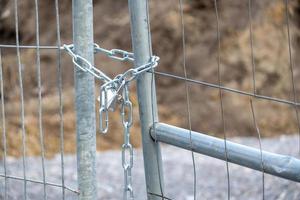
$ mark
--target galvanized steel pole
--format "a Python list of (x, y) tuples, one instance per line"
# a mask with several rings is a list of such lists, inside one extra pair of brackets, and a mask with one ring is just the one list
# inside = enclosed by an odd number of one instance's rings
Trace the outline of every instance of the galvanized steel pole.
[[(265, 173), (298, 182), (300, 182), (300, 160), (294, 157), (288, 156), (262, 151), (263, 161), (263, 169)], [(261, 158), (260, 150), (258, 149), (238, 144), (233, 142), (227, 141), (227, 148), (228, 162), (234, 163), (242, 166), (250, 168), (255, 170), (262, 171)], [(190, 150), (190, 130), (180, 128), (166, 124), (162, 123), (157, 123), (155, 126), (155, 134), (152, 130), (152, 136), (159, 141), (172, 145), (185, 149)], [(225, 149), (223, 140), (215, 137), (209, 136), (205, 134), (192, 131), (193, 143), (193, 151), (199, 153), (222, 160), (226, 160), (224, 149)]]
[[(96, 131), (95, 108), (94, 79), (94, 77), (88, 73), (82, 71), (75, 66), (75, 96), (76, 118), (77, 148), (77, 162), (78, 184), (78, 188), (80, 193), (79, 200), (95, 200), (97, 196), (96, 193), (96, 167), (95, 163), (96, 147)], [(73, 16), (73, 38), (75, 53), (83, 57), (93, 64), (94, 60), (93, 35), (93, 5), (92, 0), (73, 0), (72, 8)]]
[[(143, 156), (144, 160), (145, 174), (148, 199), (153, 200), (160, 199), (162, 198), (150, 194), (155, 194), (162, 195), (164, 186), (164, 183), (162, 173), (162, 165), (160, 148), (158, 143), (153, 141), (150, 135), (150, 128), (153, 124), (153, 120), (157, 121), (158, 117), (157, 113), (156, 96), (155, 87), (152, 74), (146, 73), (137, 78), (137, 90), (139, 106), (139, 110), (142, 133)], [(148, 11), (148, 0), (129, 0), (129, 8), (131, 19), (131, 29), (132, 43), (135, 60), (135, 66), (137, 67), (146, 63), (149, 61), (152, 55), (150, 31)]]

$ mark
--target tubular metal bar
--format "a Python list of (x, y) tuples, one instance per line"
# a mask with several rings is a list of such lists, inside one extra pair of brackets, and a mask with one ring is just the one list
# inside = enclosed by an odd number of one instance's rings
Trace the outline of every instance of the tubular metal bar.
[[(75, 96), (76, 118), (77, 146), (77, 162), (78, 184), (78, 188), (80, 192), (79, 199), (82, 200), (96, 200), (97, 195), (96, 188), (96, 127), (95, 104), (95, 90), (94, 85), (95, 81), (93, 75), (82, 71), (75, 67)], [(72, 0), (73, 26), (73, 40), (75, 53), (81, 56), (91, 63), (94, 64), (94, 52), (93, 29), (93, 4), (92, 0)], [(79, 63), (83, 65), (87, 63)]]
[[(227, 144), (228, 162), (233, 163), (256, 170), (260, 171), (264, 170), (265, 173), (298, 182), (300, 182), (300, 160), (290, 156), (286, 156), (262, 151), (263, 163), (263, 170), (261, 163), (261, 153), (258, 149), (254, 148), (228, 141)], [(176, 146), (185, 149), (190, 150), (189, 130), (184, 129), (162, 123), (156, 123), (155, 126), (155, 135), (152, 127), (151, 132), (151, 136), (155, 139), (161, 142)], [(225, 152), (224, 141), (220, 139), (200, 133), (192, 131), (193, 145), (193, 151), (199, 153), (212, 157), (223, 160), (225, 160)]]
[[(140, 75), (137, 80), (137, 89), (139, 106), (139, 110), (142, 132), (142, 139), (145, 174), (147, 191), (149, 200), (157, 200), (162, 198), (155, 196), (149, 194), (151, 193), (159, 194), (163, 195), (163, 187), (162, 162), (160, 148), (158, 142), (153, 141), (149, 133), (150, 127), (158, 118), (156, 102), (154, 79), (153, 75), (149, 73), (145, 73)], [(135, 60), (135, 66), (137, 67), (148, 63), (151, 58), (152, 54), (150, 32), (148, 13), (148, 0), (129, 0), (129, 8), (131, 20), (131, 31), (132, 43)]]

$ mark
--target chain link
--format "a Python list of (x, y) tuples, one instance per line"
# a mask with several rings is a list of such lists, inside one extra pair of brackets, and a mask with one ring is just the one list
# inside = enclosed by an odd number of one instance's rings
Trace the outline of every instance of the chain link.
[(94, 48), (95, 53), (99, 53), (98, 52), (106, 54), (109, 57), (116, 60), (123, 61), (134, 61), (134, 54), (130, 52), (128, 52), (124, 50), (118, 49), (114, 49), (108, 50), (100, 47), (100, 46), (96, 44), (95, 43)]
[(124, 98), (121, 107), (121, 115), (124, 132), (124, 143), (122, 146), (122, 164), (124, 172), (124, 188), (123, 199), (126, 200), (132, 200), (134, 199), (132, 186), (132, 178), (133, 156), (133, 148), (130, 142), (130, 129), (132, 125), (132, 118), (133, 114), (132, 109), (132, 104), (129, 98), (129, 83), (127, 83), (124, 87), (123, 92), (123, 96)]

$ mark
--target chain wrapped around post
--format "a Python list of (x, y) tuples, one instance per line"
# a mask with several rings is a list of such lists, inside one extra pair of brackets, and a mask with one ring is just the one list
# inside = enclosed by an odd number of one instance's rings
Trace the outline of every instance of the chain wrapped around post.
[[(155, 56), (152, 56), (148, 63), (128, 70), (112, 79), (81, 56), (74, 54), (74, 45), (64, 45), (60, 48), (64, 50), (70, 55), (75, 66), (79, 69), (85, 72), (92, 74), (96, 78), (104, 82), (104, 83), (100, 88), (100, 96), (97, 98), (100, 103), (99, 116), (100, 116), (99, 123), (99, 128), (102, 133), (107, 133), (109, 124), (108, 113), (110, 111), (114, 111), (117, 100), (119, 98), (122, 96), (120, 93), (126, 83), (133, 81), (136, 77), (143, 73), (147, 72), (154, 68), (158, 65), (159, 57)], [(133, 53), (129, 52), (119, 49), (114, 49), (108, 50), (103, 48), (96, 44), (94, 44), (94, 53), (102, 53), (111, 58), (118, 61), (127, 61), (134, 62), (134, 57)]]
[[(131, 81), (135, 80), (138, 76), (151, 70), (158, 65), (159, 57), (155, 56), (152, 56), (148, 63), (134, 68), (129, 69), (123, 73), (116, 76), (112, 79), (100, 70), (94, 66), (86, 59), (74, 53), (74, 46), (72, 45), (64, 45), (60, 48), (64, 50), (70, 55), (75, 66), (82, 71), (92, 74), (95, 78), (104, 82), (100, 88), (100, 93), (98, 100), (100, 104), (99, 113), (99, 126), (100, 132), (104, 134), (107, 133), (109, 125), (109, 112), (115, 111), (116, 105), (119, 103), (121, 107), (121, 114), (122, 124), (124, 131), (123, 135), (124, 137), (124, 142), (122, 146), (122, 165), (124, 172), (124, 179), (123, 200), (134, 200), (132, 182), (133, 152), (133, 148), (130, 142), (130, 129), (133, 123), (133, 108), (131, 100), (130, 102), (129, 89), (129, 85)], [(94, 43), (94, 53), (102, 53), (111, 58), (118, 61), (125, 61), (134, 62), (134, 57), (133, 53), (118, 49), (113, 49), (109, 50), (102, 48), (98, 45)]]

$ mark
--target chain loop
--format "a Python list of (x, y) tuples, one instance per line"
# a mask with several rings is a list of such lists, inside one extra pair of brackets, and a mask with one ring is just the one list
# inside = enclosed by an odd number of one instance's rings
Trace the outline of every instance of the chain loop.
[[(132, 117), (133, 119), (133, 113), (132, 104), (129, 98), (129, 96), (128, 83), (127, 83), (124, 88), (123, 91), (123, 99), (124, 101), (121, 107), (121, 109), (122, 123), (124, 127), (131, 127), (133, 122)], [(126, 114), (126, 109), (127, 111), (127, 117)]]
[(95, 53), (99, 53), (98, 52), (106, 54), (109, 57), (116, 60), (123, 61), (134, 61), (134, 57), (133, 53), (125, 51), (125, 50), (118, 49), (114, 49), (108, 50), (100, 47), (99, 45), (95, 44), (94, 47)]
[(111, 58), (121, 61), (134, 61), (133, 54), (123, 50), (119, 49), (113, 49), (112, 48), (111, 53), (110, 55), (107, 55)]
[[(108, 129), (109, 122), (108, 115), (108, 110), (105, 110), (102, 106), (99, 110), (99, 118), (100, 118), (99, 120), (100, 124), (99, 122), (99, 127), (100, 131), (104, 134), (107, 133)], [(105, 121), (105, 125), (103, 125), (103, 120)], [(103, 117), (104, 115), (104, 119)]]
[[(100, 88), (100, 95), (97, 100), (100, 102), (99, 115), (99, 128), (102, 133), (107, 133), (109, 125), (109, 111), (114, 111), (116, 103), (119, 101), (121, 102), (121, 118), (124, 131), (124, 142), (122, 146), (122, 165), (124, 172), (124, 187), (123, 200), (134, 200), (132, 182), (133, 153), (133, 148), (130, 142), (130, 129), (133, 123), (133, 107), (129, 97), (129, 86), (130, 82), (136, 79), (140, 75), (153, 69), (158, 65), (159, 57), (153, 55), (147, 64), (137, 66), (126, 71), (122, 74), (119, 74), (112, 79), (110, 78), (86, 59), (82, 56), (75, 54), (74, 45), (64, 45), (60, 48), (65, 50), (71, 56), (74, 64), (81, 71), (89, 73), (99, 80), (104, 81), (104, 83)], [(109, 50), (102, 48), (98, 45), (94, 43), (94, 53), (102, 53), (111, 58), (120, 61), (127, 61), (134, 62), (134, 54), (120, 49), (113, 49)]]
[[(155, 56), (152, 56), (149, 62), (143, 65), (127, 70), (125, 73), (117, 75), (114, 79), (109, 78), (108, 76), (94, 66), (86, 59), (79, 55), (75, 54), (74, 50), (74, 46), (73, 44), (69, 45), (64, 44), (62, 48), (63, 49), (65, 49), (68, 54), (72, 57), (72, 60), (75, 66), (81, 70), (85, 72), (89, 72), (91, 74), (96, 78), (105, 82), (106, 83), (119, 81), (124, 79), (127, 81), (125, 82), (130, 82), (136, 78), (137, 76), (154, 68), (158, 65), (159, 57)], [(133, 62), (134, 60), (134, 54), (120, 49), (113, 49), (109, 50), (102, 48), (97, 44), (94, 44), (94, 53), (98, 53), (99, 52), (103, 53), (109, 57), (116, 60), (121, 61), (129, 61)]]

